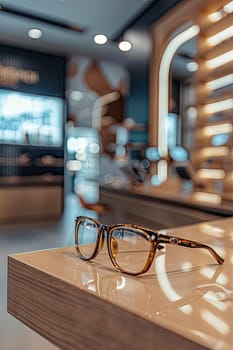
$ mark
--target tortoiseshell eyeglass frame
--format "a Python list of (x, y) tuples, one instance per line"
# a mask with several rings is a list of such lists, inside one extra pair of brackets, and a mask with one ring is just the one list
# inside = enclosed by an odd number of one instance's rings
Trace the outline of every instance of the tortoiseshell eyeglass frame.
[[(118, 271), (131, 275), (139, 275), (144, 273), (148, 271), (152, 263), (157, 249), (161, 249), (164, 247), (160, 244), (169, 244), (181, 246), (191, 248), (198, 248), (207, 249), (217, 263), (222, 265), (224, 263), (224, 259), (211, 247), (196, 241), (186, 239), (174, 236), (167, 235), (159, 233), (158, 231), (135, 225), (128, 224), (105, 225), (92, 218), (85, 216), (80, 216), (75, 219), (75, 245), (76, 251), (78, 256), (83, 260), (89, 261), (95, 258), (101, 249), (105, 238), (105, 234), (106, 232), (107, 245), (108, 253), (110, 258), (113, 265)], [(112, 232), (116, 229), (120, 228), (127, 229), (132, 229), (140, 235), (147, 239), (150, 243), (150, 249), (148, 253), (148, 258), (144, 267), (140, 271), (133, 273), (125, 270), (117, 263), (112, 250), (113, 245), (112, 244)], [(98, 230), (98, 234), (93, 251), (92, 255), (88, 256), (83, 256), (79, 248), (78, 239), (78, 229), (81, 222), (86, 220), (91, 221), (97, 226)]]

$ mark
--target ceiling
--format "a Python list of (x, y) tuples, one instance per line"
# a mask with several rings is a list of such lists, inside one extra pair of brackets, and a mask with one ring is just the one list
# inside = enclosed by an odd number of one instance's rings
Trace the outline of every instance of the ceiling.
[[(149, 26), (152, 23), (172, 6), (181, 0), (42, 0), (38, 1), (34, 0), (5, 0), (1, 3), (2, 9), (0, 12), (0, 43), (27, 48), (40, 51), (62, 55), (75, 54), (79, 54), (114, 60), (127, 64), (131, 64), (148, 57), (151, 47), (150, 37), (148, 31)], [(129, 53), (124, 53), (119, 50), (117, 44), (117, 40), (125, 32), (125, 38), (132, 40), (133, 48)], [(44, 34), (40, 40), (34, 40), (27, 37), (27, 32), (29, 28), (41, 28)], [(108, 43), (104, 45), (96, 45), (93, 41), (93, 36), (97, 33), (106, 34), (110, 39)], [(55, 25), (48, 22), (51, 20), (60, 24), (65, 23), (71, 26), (80, 26), (85, 30), (82, 32), (78, 32), (71, 30), (65, 29), (59, 25)]]

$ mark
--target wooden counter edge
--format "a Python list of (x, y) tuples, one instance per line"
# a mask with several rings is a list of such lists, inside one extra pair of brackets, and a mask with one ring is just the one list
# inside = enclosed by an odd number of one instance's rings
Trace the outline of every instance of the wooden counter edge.
[(198, 210), (202, 212), (217, 215), (220, 217), (233, 217), (233, 212), (232, 201), (223, 201), (220, 205), (216, 204), (212, 204), (205, 202), (198, 201), (191, 198), (191, 193), (186, 198), (179, 194), (165, 193), (167, 194), (163, 196), (161, 192), (149, 191), (140, 191), (135, 188), (134, 191), (132, 191), (125, 189), (118, 189), (105, 186), (100, 186), (100, 194), (103, 193), (103, 194), (108, 193), (112, 196), (125, 196), (139, 200), (146, 200), (150, 202), (156, 202), (171, 205), (176, 205), (176, 206), (189, 208), (194, 210)]
[(143, 348), (149, 350), (174, 350), (174, 348), (182, 350), (201, 350), (208, 349), (181, 336), (148, 320), (130, 312), (120, 307), (64, 281), (54, 276), (37, 269), (19, 260), (13, 256), (8, 256), (8, 312), (22, 322), (57, 346), (61, 349), (94, 349), (99, 350), (106, 349), (111, 350), (128, 349), (140, 350)]

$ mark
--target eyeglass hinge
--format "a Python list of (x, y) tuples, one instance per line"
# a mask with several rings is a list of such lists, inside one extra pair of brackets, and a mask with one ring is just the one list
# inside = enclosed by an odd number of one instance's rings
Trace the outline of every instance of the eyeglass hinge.
[(171, 237), (170, 239), (169, 237), (169, 243), (172, 244), (179, 245), (177, 244), (181, 243), (181, 241), (175, 237)]

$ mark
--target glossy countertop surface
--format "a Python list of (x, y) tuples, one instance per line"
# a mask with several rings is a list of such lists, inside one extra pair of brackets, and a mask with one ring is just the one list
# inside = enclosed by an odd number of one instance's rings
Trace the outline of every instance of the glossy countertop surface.
[(106, 249), (102, 250), (97, 258), (92, 262), (81, 261), (76, 255), (74, 247), (61, 248), (13, 255), (13, 258), (65, 281), (85, 291), (136, 314), (205, 346), (210, 349), (219, 350), (232, 350), (233, 338), (233, 218), (197, 224), (168, 230), (161, 230), (162, 233), (195, 240), (210, 245), (226, 260), (223, 265), (217, 265), (208, 252), (202, 249), (193, 249), (167, 244), (163, 252), (158, 252), (153, 264), (147, 273), (138, 277), (129, 276), (116, 271), (110, 261)]

